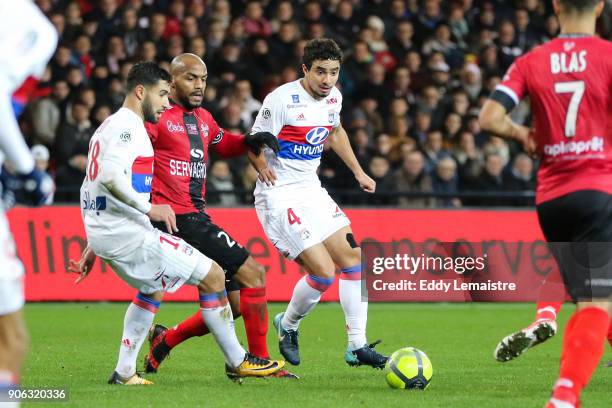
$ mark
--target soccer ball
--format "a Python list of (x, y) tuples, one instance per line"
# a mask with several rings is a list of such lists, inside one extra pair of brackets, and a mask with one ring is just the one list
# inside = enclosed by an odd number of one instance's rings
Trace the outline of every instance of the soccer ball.
[(432, 378), (433, 370), (431, 362), (425, 353), (413, 347), (407, 347), (395, 351), (389, 358), (385, 367), (385, 377), (388, 384), (391, 388), (402, 389), (425, 389), (429, 384)]

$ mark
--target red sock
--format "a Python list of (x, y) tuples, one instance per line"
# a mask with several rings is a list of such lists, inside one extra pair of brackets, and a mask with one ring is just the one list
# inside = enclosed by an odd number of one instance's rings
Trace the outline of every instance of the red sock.
[(556, 386), (570, 388), (578, 399), (583, 388), (587, 385), (599, 362), (604, 352), (605, 337), (610, 325), (610, 317), (604, 310), (594, 307), (588, 307), (574, 313), (567, 325), (564, 337), (559, 378)]
[(608, 330), (607, 338), (610, 345), (612, 348), (612, 321), (611, 319), (610, 324)]
[(170, 329), (166, 333), (165, 340), (167, 345), (172, 348), (190, 338), (197, 336), (202, 336), (209, 333), (209, 330), (203, 319), (202, 313), (199, 309), (197, 312), (176, 326)]
[(240, 288), (240, 311), (244, 321), (249, 349), (249, 352), (258, 357), (265, 358), (269, 358), (269, 353), (267, 347), (268, 317), (268, 313), (265, 287), (257, 288)]
[(536, 315), (534, 321), (547, 320), (556, 320), (557, 315), (561, 308), (563, 304), (562, 302), (550, 302), (542, 301), (537, 303), (536, 308)]

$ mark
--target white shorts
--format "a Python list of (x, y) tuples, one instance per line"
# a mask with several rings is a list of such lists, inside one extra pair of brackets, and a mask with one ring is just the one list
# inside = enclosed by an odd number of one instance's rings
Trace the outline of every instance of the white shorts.
[(24, 293), (23, 276), (18, 278), (8, 279), (0, 279), (0, 316), (10, 314), (22, 309), (24, 302)]
[(23, 279), (24, 269), (22, 264), (16, 254), (15, 244), (9, 228), (8, 222), (3, 211), (0, 208), (0, 315), (5, 315), (15, 312), (23, 307), (24, 301), (24, 294)]
[(196, 285), (206, 277), (212, 266), (213, 261), (178, 237), (154, 229), (145, 233), (145, 239), (140, 247), (127, 256), (123, 256), (119, 258), (105, 260), (112, 268), (118, 276), (131, 286), (146, 294), (150, 294), (156, 291), (160, 291), (172, 293), (179, 289), (183, 284)]
[(330, 196), (324, 188), (318, 187), (308, 191), (308, 199), (270, 209), (256, 208), (257, 214), (266, 235), (275, 247), (288, 258), (292, 260), (298, 257), (301, 252), (313, 246), (322, 242), (337, 231), (351, 224), (349, 219)]

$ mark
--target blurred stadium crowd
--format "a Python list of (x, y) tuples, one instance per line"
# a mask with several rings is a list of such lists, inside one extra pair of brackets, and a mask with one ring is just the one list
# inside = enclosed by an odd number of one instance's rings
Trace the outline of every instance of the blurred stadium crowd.
[[(536, 163), (515, 145), (481, 132), (476, 118), (483, 101), (491, 92), (514, 60), (531, 48), (556, 36), (559, 26), (549, 1), (405, 0), (254, 1), (228, 0), (35, 0), (60, 33), (60, 43), (42, 82), (33, 89), (24, 88), (15, 95), (16, 102), (30, 98), (20, 122), (40, 166), (49, 168), (58, 186), (55, 201), (77, 202), (87, 160), (88, 141), (96, 127), (122, 104), (125, 78), (132, 64), (141, 60), (155, 60), (168, 69), (171, 58), (187, 51), (201, 56), (208, 65), (209, 76), (204, 105), (227, 130), (248, 132), (266, 94), (281, 84), (301, 77), (300, 59), (305, 42), (310, 38), (332, 37), (346, 53), (339, 84), (344, 96), (342, 118), (360, 163), (378, 183), (378, 195), (361, 195), (352, 175), (332, 151), (324, 153), (320, 173), (321, 180), (343, 204), (391, 205), (403, 207), (453, 207), (479, 205), (531, 206), (533, 198), (498, 193), (533, 191)], [(208, 170), (208, 203), (226, 205), (249, 204), (257, 175), (244, 159), (227, 161), (214, 157)], [(524, 102), (512, 114), (518, 122), (529, 123), (529, 102)], [(612, 23), (608, 8), (598, 30), (602, 37), (610, 38)], [(494, 192), (489, 196), (452, 195), (474, 191)]]

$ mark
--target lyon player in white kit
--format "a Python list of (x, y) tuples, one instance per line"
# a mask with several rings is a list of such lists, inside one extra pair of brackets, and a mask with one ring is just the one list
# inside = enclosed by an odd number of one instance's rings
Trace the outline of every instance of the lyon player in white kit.
[[(351, 148), (346, 132), (340, 123), (342, 95), (336, 87), (342, 58), (341, 50), (332, 39), (310, 40), (305, 47), (302, 67), (305, 78), (280, 86), (266, 97), (257, 117), (252, 132), (269, 132), (278, 137), (280, 149), (276, 156), (269, 147), (264, 151), (267, 164), (276, 174), (274, 186), (258, 181), (255, 191), (255, 205), (258, 216), (267, 236), (277, 249), (290, 259), (297, 260), (309, 271), (295, 286), (292, 298), (285, 312), (276, 316), (274, 320), (279, 336), (279, 348), (284, 357), (295, 366), (300, 363), (298, 344), (298, 327), (302, 318), (308, 315), (334, 281), (336, 264), (341, 269), (339, 291), (348, 334), (348, 347), (344, 358), (349, 365), (367, 365), (382, 369), (388, 359), (374, 350), (374, 344), (368, 346), (366, 338), (367, 302), (361, 300), (361, 251), (353, 235), (348, 218), (321, 185), (316, 173), (325, 142), (329, 145), (352, 171), (361, 188), (367, 192), (375, 192), (375, 183), (361, 168)], [(262, 161), (253, 163), (260, 172), (265, 170), (266, 164)]]
[[(53, 182), (49, 176), (35, 168), (34, 161), (19, 129), (11, 101), (11, 96), (28, 77), (39, 78), (43, 75), (45, 68), (57, 45), (57, 34), (55, 29), (32, 1), (28, 0), (0, 1), (0, 149), (4, 158), (9, 162), (23, 188), (16, 193), (16, 197), (21, 197), (26, 204), (43, 204), (53, 191)], [(9, 391), (18, 387), (21, 368), (27, 345), (27, 335), (22, 313), (24, 301), (23, 284), (23, 266), (16, 255), (15, 247), (2, 206), (0, 206), (0, 406), (18, 406), (18, 401), (10, 402)]]
[(239, 343), (235, 333), (231, 310), (228, 304), (223, 270), (215, 263), (181, 239), (153, 228), (150, 221), (165, 222), (169, 233), (177, 231), (174, 212), (169, 205), (154, 205), (149, 202), (153, 173), (153, 148), (142, 120), (156, 123), (164, 110), (169, 107), (170, 75), (153, 62), (135, 64), (128, 74), (126, 89), (128, 93), (122, 108), (106, 120), (98, 129), (90, 141), (86, 176), (81, 189), (82, 213), (89, 245), (82, 259), (80, 272), (87, 275), (96, 254), (112, 267), (115, 273), (139, 292), (126, 313), (118, 364), (109, 381), (112, 384), (152, 384), (136, 374), (136, 359), (160, 304), (156, 297), (165, 292), (174, 292), (185, 283), (199, 288), (201, 312), (205, 321), (224, 354), (227, 366), (239, 377), (268, 375), (279, 370), (285, 363), (256, 358), (247, 353)]

